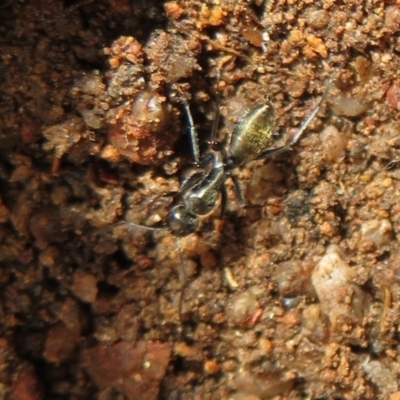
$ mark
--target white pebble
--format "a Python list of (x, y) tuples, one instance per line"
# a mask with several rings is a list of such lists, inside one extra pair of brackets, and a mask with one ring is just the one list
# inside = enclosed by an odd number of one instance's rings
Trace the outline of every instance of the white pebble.
[(367, 110), (368, 106), (360, 102), (359, 98), (351, 98), (343, 96), (338, 96), (334, 99), (333, 97), (332, 108), (336, 115), (341, 115), (349, 117), (354, 117), (358, 116), (362, 114)]
[(313, 270), (311, 278), (314, 287), (320, 302), (322, 311), (327, 315), (333, 324), (339, 316), (353, 316), (358, 313), (353, 309), (352, 304), (359, 304), (357, 296), (362, 296), (362, 292), (358, 286), (352, 282), (354, 272), (345, 261), (342, 256), (340, 249), (336, 246), (330, 246), (320, 261)]
[(392, 238), (392, 226), (389, 220), (385, 219), (381, 220), (371, 220), (366, 222), (361, 225), (361, 234), (364, 240), (368, 240), (372, 242), (377, 246), (381, 246), (388, 245)]

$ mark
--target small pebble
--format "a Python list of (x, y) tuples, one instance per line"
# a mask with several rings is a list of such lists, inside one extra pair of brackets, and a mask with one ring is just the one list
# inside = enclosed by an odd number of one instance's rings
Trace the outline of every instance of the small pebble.
[(332, 108), (335, 113), (340, 116), (355, 117), (360, 115), (367, 111), (368, 107), (367, 105), (362, 103), (358, 98), (352, 97), (354, 98), (347, 97), (340, 95), (332, 98)]
[(220, 367), (218, 363), (214, 360), (209, 360), (204, 363), (204, 371), (209, 375), (213, 375), (219, 372), (220, 371)]
[(226, 313), (230, 322), (236, 325), (242, 326), (246, 325), (251, 318), (256, 312), (259, 307), (258, 303), (254, 295), (249, 291), (244, 291), (244, 292), (234, 295), (229, 302), (226, 311)]
[(74, 277), (73, 284), (71, 288), (72, 292), (79, 298), (84, 302), (91, 303), (95, 301), (98, 292), (97, 285), (97, 279), (92, 275), (78, 270), (74, 273)]
[(387, 245), (391, 242), (392, 238), (392, 226), (389, 220), (385, 219), (381, 220), (371, 220), (366, 222), (361, 225), (361, 234), (364, 240), (372, 241), (377, 247), (379, 247)]

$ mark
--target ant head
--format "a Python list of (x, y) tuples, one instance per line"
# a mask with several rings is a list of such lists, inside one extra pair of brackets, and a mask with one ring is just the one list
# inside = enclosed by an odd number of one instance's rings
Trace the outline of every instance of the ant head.
[(199, 220), (196, 214), (189, 211), (185, 206), (181, 205), (177, 205), (171, 209), (168, 218), (167, 225), (171, 233), (179, 237), (183, 237), (188, 235), (196, 231), (199, 224)]

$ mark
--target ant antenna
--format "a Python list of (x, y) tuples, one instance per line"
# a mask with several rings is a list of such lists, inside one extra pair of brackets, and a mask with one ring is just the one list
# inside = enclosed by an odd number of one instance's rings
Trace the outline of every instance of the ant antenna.
[[(185, 291), (188, 285), (189, 281), (188, 282), (187, 272), (185, 268), (185, 263), (184, 259), (181, 245), (179, 237), (175, 236), (175, 241), (179, 256), (180, 264), (179, 278), (181, 282), (181, 286), (180, 293), (178, 308), (178, 316), (180, 327), (180, 333), (183, 334), (183, 317), (182, 319), (183, 311), (183, 303)], [(154, 232), (157, 231), (165, 230), (165, 227), (152, 227), (144, 225), (137, 224), (133, 222), (126, 222), (127, 225), (131, 227), (140, 229)]]
[[(220, 120), (220, 106), (219, 95), (217, 91), (213, 87), (211, 91), (213, 94), (216, 107), (216, 111), (212, 127), (210, 143), (212, 147), (217, 141), (217, 137)], [(217, 80), (217, 84), (220, 82), (221, 78), (221, 72), (218, 67), (217, 70), (217, 74), (216, 78)]]
[(126, 221), (123, 223), (134, 228), (142, 229), (143, 230), (153, 231), (158, 231), (165, 230), (165, 227), (152, 227), (144, 225), (133, 223), (135, 222)]
[(198, 136), (197, 131), (195, 127), (193, 118), (190, 109), (189, 105), (185, 102), (186, 103), (183, 103), (187, 118), (191, 144), (194, 161), (197, 167), (200, 163), (200, 153), (198, 141)]
[(182, 334), (184, 333), (183, 326), (183, 307), (184, 295), (188, 285), (189, 281), (188, 282), (187, 272), (185, 268), (185, 264), (182, 250), (179, 238), (175, 236), (175, 240), (179, 255), (180, 263), (180, 272), (181, 286), (179, 302), (178, 309), (178, 316), (180, 324), (180, 333)]

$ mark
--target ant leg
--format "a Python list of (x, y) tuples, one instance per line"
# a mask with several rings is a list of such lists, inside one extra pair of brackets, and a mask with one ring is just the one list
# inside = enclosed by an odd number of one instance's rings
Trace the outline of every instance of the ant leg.
[(221, 220), (224, 216), (228, 205), (228, 195), (227, 190), (225, 184), (223, 184), (221, 188), (221, 205), (220, 218)]
[(185, 265), (184, 261), (183, 254), (179, 239), (178, 237), (175, 237), (175, 240), (179, 255), (180, 263), (181, 269), (180, 267), (179, 276), (181, 283), (180, 294), (178, 308), (178, 315), (180, 327), (180, 333), (185, 339), (185, 335), (183, 323), (183, 306), (185, 293), (188, 286), (190, 282), (187, 275), (187, 270), (185, 269)]
[(192, 150), (195, 164), (199, 166), (200, 160), (200, 153), (198, 141), (198, 135), (195, 127), (193, 118), (190, 109), (189, 105), (187, 103), (183, 103), (184, 107), (187, 117), (190, 137)]
[(231, 178), (234, 184), (234, 189), (236, 197), (240, 207), (244, 209), (249, 209), (254, 208), (254, 209), (263, 207), (263, 204), (246, 204), (244, 200), (243, 191), (243, 189), (239, 181), (236, 177), (232, 175)]
[(211, 146), (214, 146), (215, 143), (217, 143), (217, 137), (220, 119), (220, 107), (219, 98), (217, 93), (214, 93), (215, 96), (216, 110), (212, 127), (210, 142)]
[(154, 226), (154, 227), (138, 224), (132, 222), (124, 221), (123, 224), (133, 228), (141, 229), (149, 231), (153, 231), (153, 232), (157, 231), (161, 231), (166, 229), (166, 227), (162, 226)]
[(332, 82), (336, 78), (337, 74), (335, 74), (333, 78), (330, 79), (326, 88), (317, 105), (304, 121), (302, 123), (297, 131), (290, 141), (286, 145), (273, 149), (266, 150), (257, 157), (257, 160), (269, 158), (273, 156), (277, 155), (291, 149), (294, 144), (298, 141), (311, 122), (315, 117), (320, 110), (330, 90)]
[[(210, 144), (212, 149), (216, 150), (218, 150), (213, 147), (219, 142), (217, 140), (219, 124), (220, 122), (220, 106), (219, 97), (216, 89), (212, 86), (211, 85), (210, 91), (213, 97), (215, 102), (216, 110), (214, 117), (211, 133), (209, 143)], [(217, 73), (216, 80), (218, 84), (220, 81), (220, 72), (218, 68), (217, 70)]]

